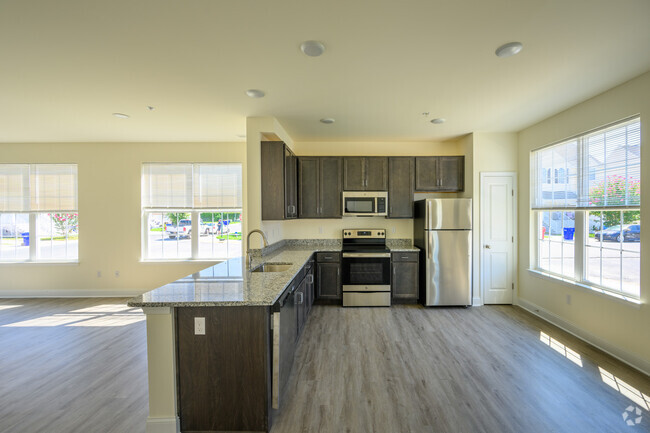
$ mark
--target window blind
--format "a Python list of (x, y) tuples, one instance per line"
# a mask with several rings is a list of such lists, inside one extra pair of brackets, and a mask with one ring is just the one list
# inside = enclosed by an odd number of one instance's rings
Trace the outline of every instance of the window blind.
[(531, 207), (535, 209), (584, 209), (624, 207), (638, 207), (640, 203), (640, 120), (637, 118), (598, 130), (564, 142), (531, 152)]
[(143, 167), (142, 190), (142, 200), (144, 208), (158, 209), (162, 208), (177, 209), (199, 209), (203, 208), (238, 209), (242, 208), (242, 171), (241, 164), (229, 163), (205, 163), (201, 164), (179, 163), (168, 164), (158, 163), (144, 163)]
[(78, 177), (76, 164), (0, 164), (0, 211), (11, 212), (27, 212), (31, 211), (50, 212), (76, 212), (78, 207), (77, 192), (77, 185)]

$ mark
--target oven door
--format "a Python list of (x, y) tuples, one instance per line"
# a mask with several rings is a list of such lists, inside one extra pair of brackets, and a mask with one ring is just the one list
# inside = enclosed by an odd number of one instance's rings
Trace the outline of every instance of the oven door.
[(390, 291), (390, 253), (343, 253), (342, 258), (342, 279), (343, 291)]
[(356, 197), (358, 196), (346, 197), (344, 193), (343, 200), (343, 215), (372, 215), (376, 213), (376, 197)]

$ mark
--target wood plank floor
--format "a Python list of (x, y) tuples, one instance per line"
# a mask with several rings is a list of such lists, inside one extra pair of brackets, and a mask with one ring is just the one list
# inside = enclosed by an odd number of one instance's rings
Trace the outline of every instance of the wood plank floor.
[[(333, 306), (315, 306), (301, 339), (283, 407), (274, 420), (273, 433), (318, 432), (418, 432), (650, 432), (650, 379), (590, 346), (518, 308), (498, 306), (463, 309), (428, 309), (412, 306), (395, 306), (391, 308), (345, 309)], [(126, 307), (124, 299), (0, 299), (0, 433), (65, 432), (106, 432), (143, 433), (147, 414), (146, 341), (144, 318), (139, 310)], [(628, 406), (642, 408), (641, 423), (628, 427), (622, 415)]]

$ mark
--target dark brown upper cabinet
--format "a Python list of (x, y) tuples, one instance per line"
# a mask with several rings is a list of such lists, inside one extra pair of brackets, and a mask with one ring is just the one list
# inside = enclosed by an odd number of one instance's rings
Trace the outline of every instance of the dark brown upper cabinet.
[(388, 215), (389, 218), (413, 218), (413, 202), (415, 175), (415, 157), (389, 157), (388, 196), (388, 204), (389, 208)]
[(298, 157), (298, 218), (342, 218), (341, 202), (342, 182), (342, 157)]
[(415, 157), (415, 191), (420, 192), (459, 192), (464, 190), (464, 156), (432, 156), (430, 157)]
[(277, 220), (298, 218), (297, 201), (297, 158), (284, 142), (279, 141), (261, 142), (261, 169), (262, 203), (262, 220)]
[(388, 187), (388, 157), (343, 157), (343, 191), (387, 191)]

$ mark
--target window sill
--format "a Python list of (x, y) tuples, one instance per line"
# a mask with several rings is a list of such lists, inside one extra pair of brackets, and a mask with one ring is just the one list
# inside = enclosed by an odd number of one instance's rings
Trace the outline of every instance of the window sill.
[(617, 294), (597, 287), (584, 284), (565, 278), (557, 276), (533, 269), (528, 269), (529, 273), (535, 277), (559, 283), (572, 288), (577, 288), (593, 294), (594, 293), (600, 296), (604, 296), (612, 300), (623, 303), (625, 305), (639, 307), (641, 303), (640, 299), (626, 296), (623, 294)]
[(225, 261), (230, 259), (142, 259), (139, 263), (148, 264), (197, 264), (201, 263), (212, 264), (217, 264)]

